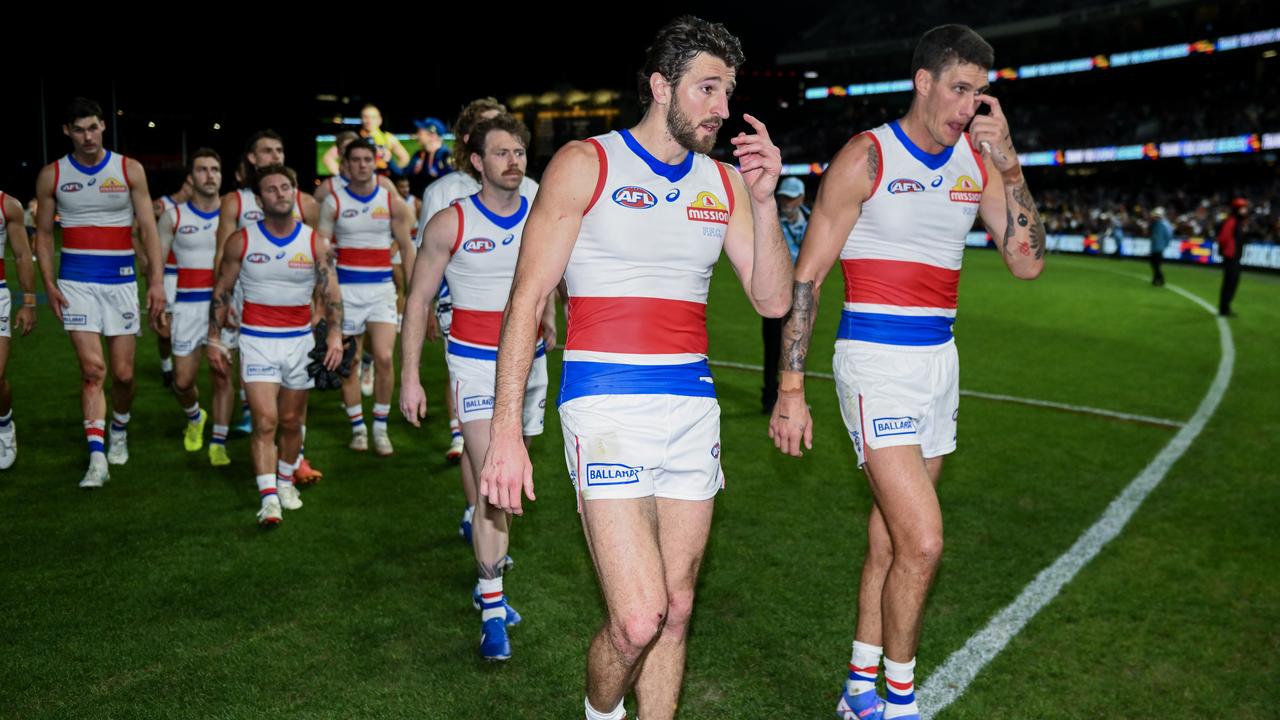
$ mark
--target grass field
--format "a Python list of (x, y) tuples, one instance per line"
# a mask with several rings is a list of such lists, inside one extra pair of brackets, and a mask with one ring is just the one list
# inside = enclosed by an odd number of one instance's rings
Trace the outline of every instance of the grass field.
[[(553, 411), (533, 453), (539, 500), (515, 524), (507, 592), (526, 620), (512, 632), (514, 658), (490, 665), (478, 657), (479, 618), (469, 603), (475, 565), (455, 531), (462, 504), (455, 471), (443, 459), (448, 427), (439, 414), (444, 371), (438, 350), (428, 350), (424, 373), (435, 413), (421, 432), (393, 417), (396, 456), (385, 460), (345, 450), (349, 426), (335, 394), (312, 394), (307, 453), (326, 476), (276, 532), (261, 532), (253, 522), (257, 501), (245, 438), (231, 440), (232, 466), (216, 471), (181, 447), (182, 412), (161, 386), (152, 335), (140, 342), (130, 460), (101, 492), (77, 489), (86, 461), (73, 353), (51, 313), (43, 306), (35, 335), (14, 341), (10, 365), (21, 453), (0, 480), (0, 718), (580, 718), (585, 647), (602, 618), (602, 605), (580, 531)], [(1246, 273), (1231, 322), (1237, 355), (1229, 390), (1210, 422), (1121, 533), (985, 668), (942, 718), (1275, 718), (1280, 711), (1280, 478), (1272, 458), (1280, 431), (1280, 277)], [(681, 718), (830, 718), (848, 661), (869, 491), (858, 473), (829, 380), (810, 379), (816, 449), (800, 460), (773, 451), (759, 407), (759, 373), (717, 369), (727, 490), (720, 497), (692, 626)], [(1040, 280), (1026, 285), (1009, 277), (994, 252), (967, 255), (957, 330), (963, 388), (1187, 421), (1200, 403), (1220, 362), (1218, 330), (1210, 313), (1171, 291), (1152, 288), (1138, 263), (1055, 255)], [(916, 678), (920, 684), (1071, 544), (1174, 435), (1174, 428), (968, 397), (962, 399), (959, 451), (948, 458), (940, 489), (948, 544), (928, 609)], [(712, 358), (758, 365), (760, 328), (727, 264), (721, 263), (710, 301)], [(809, 367), (828, 371), (841, 290), (834, 276), (825, 296)], [(1169, 281), (1215, 304), (1220, 274), (1201, 267), (1165, 266)], [(549, 364), (552, 388), (558, 387), (558, 353)]]

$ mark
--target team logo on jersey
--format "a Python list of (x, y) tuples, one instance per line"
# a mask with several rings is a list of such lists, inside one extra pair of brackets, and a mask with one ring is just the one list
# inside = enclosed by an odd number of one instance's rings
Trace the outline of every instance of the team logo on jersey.
[(264, 218), (264, 214), (259, 210), (250, 210), (244, 214), (244, 219), (249, 222), (256, 222), (260, 221)]
[(125, 183), (115, 178), (107, 178), (99, 187), (99, 192), (104, 193), (111, 193), (128, 192), (129, 188)]
[(616, 190), (612, 195), (612, 200), (620, 206), (633, 209), (647, 209), (655, 206), (657, 201), (654, 195), (646, 189), (636, 186), (626, 186)]
[(925, 188), (923, 184), (913, 179), (905, 178), (901, 178), (892, 181), (888, 184), (887, 189), (889, 193), (894, 194), (911, 193), (924, 192)]
[(628, 466), (624, 464), (610, 463), (591, 463), (586, 466), (587, 486), (598, 486), (631, 484), (639, 482), (639, 473), (644, 470), (644, 466)]
[(342, 218), (348, 219), (357, 217), (361, 213), (355, 209), (347, 209), (342, 212)]
[(467, 252), (477, 254), (488, 253), (496, 248), (496, 244), (493, 240), (486, 238), (473, 238), (463, 243), (462, 248)]
[(678, 187), (669, 192), (666, 196), (666, 200), (669, 202), (675, 202), (680, 196), (680, 191)]
[(940, 186), (944, 181), (944, 177), (941, 175), (937, 175), (930, 183), (930, 187), (936, 188)]
[(514, 234), (508, 234), (500, 243), (504, 246), (510, 245), (514, 240)]
[(255, 252), (246, 256), (245, 260), (250, 263), (261, 264), (269, 262), (271, 258), (267, 254), (259, 252)]
[(60, 191), (66, 193), (73, 193), (82, 190), (84, 186), (80, 183), (76, 182), (68, 182), (63, 184), (59, 188)]
[(913, 418), (909, 417), (887, 417), (873, 419), (873, 428), (876, 437), (882, 437), (898, 435), (907, 435), (916, 433), (916, 429)]
[(288, 267), (292, 269), (309, 269), (313, 268), (314, 264), (312, 257), (306, 253), (298, 252), (288, 262)]
[(391, 216), (390, 212), (387, 208), (381, 207), (377, 207), (372, 210), (370, 215), (373, 220), (389, 220)]
[(729, 210), (712, 192), (703, 191), (698, 193), (694, 202), (687, 207), (687, 216), (690, 221), (719, 223), (728, 225), (729, 219)]
[(967, 175), (962, 175), (957, 180), (949, 194), (950, 200), (954, 202), (973, 203), (980, 203), (982, 191), (982, 187)]
[(178, 234), (189, 235), (199, 232), (199, 227), (192, 225), (183, 225), (178, 228)]

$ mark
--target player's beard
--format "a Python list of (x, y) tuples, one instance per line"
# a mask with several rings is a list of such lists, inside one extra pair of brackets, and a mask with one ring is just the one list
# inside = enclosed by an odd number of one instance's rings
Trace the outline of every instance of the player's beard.
[[(673, 100), (669, 107), (666, 120), (668, 133), (683, 147), (695, 153), (706, 154), (712, 150), (716, 141), (717, 133), (713, 132), (704, 139), (699, 138), (697, 132), (702, 125), (693, 123), (690, 118), (679, 109), (678, 103)], [(708, 118), (706, 122), (714, 122), (718, 130), (721, 122), (716, 118)]]

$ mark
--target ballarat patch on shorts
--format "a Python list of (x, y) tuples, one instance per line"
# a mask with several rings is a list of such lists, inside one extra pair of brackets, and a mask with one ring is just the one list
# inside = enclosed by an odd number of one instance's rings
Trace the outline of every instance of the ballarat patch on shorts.
[(894, 417), (890, 418), (877, 418), (873, 420), (873, 426), (875, 437), (883, 437), (901, 435), (916, 434), (916, 429), (913, 418), (909, 417)]
[(608, 463), (591, 463), (586, 466), (587, 486), (602, 486), (639, 483), (639, 473), (644, 470), (644, 466), (628, 466), (624, 464)]

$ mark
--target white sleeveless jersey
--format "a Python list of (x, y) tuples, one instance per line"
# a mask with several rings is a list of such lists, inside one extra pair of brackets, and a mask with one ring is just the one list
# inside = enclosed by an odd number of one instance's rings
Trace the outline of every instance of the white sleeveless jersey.
[(214, 281), (214, 259), (216, 248), (216, 236), (219, 223), (219, 213), (217, 209), (207, 213), (203, 212), (188, 202), (168, 210), (161, 221), (170, 223), (173, 238), (170, 254), (175, 260), (175, 270), (177, 278), (176, 302), (201, 302), (210, 300)]
[(837, 338), (893, 345), (930, 346), (951, 341), (966, 234), (973, 228), (986, 179), (986, 168), (965, 134), (955, 146), (933, 155), (919, 149), (895, 121), (868, 132), (881, 156), (880, 175), (839, 255), (845, 279), (845, 305)]
[[(241, 230), (251, 225), (262, 221), (265, 217), (262, 211), (255, 192), (248, 188), (242, 188), (235, 191), (237, 202), (237, 229)], [(301, 190), (296, 190), (295, 195), (295, 202), (292, 214), (296, 220), (302, 221), (301, 206)]]
[(375, 184), (375, 190), (368, 196), (360, 196), (354, 193), (349, 186), (338, 188), (325, 199), (324, 212), (335, 215), (334, 238), (337, 255), (337, 275), (340, 284), (392, 283), (392, 265), (391, 260), (393, 240), (391, 229), (391, 195), (383, 188)]
[[(477, 193), (454, 204), (451, 209), (458, 216), (458, 230), (445, 273), (445, 277), (452, 299), (452, 324), (450, 328), (448, 350), (450, 354), (495, 361), (503, 313), (509, 296), (525, 223), (531, 199), (521, 194), (519, 209), (510, 216), (500, 216), (485, 207)], [(537, 354), (545, 352), (539, 339)]]
[(5, 260), (5, 252), (7, 244), (7, 227), (8, 219), (4, 214), (4, 206), (7, 194), (0, 190), (0, 291), (6, 291), (7, 287)]
[(716, 397), (707, 361), (706, 301), (713, 268), (721, 253), (734, 201), (727, 168), (706, 156), (690, 152), (679, 165), (666, 165), (652, 156), (625, 130), (587, 140), (595, 147), (601, 167), (595, 193), (585, 215), (564, 275), (569, 297), (568, 318), (560, 403), (589, 394), (657, 394)]
[(284, 237), (271, 236), (262, 222), (243, 228), (244, 245), (239, 281), (243, 289), (244, 303), (241, 319), (241, 333), (248, 336), (274, 338), (305, 336), (311, 332), (311, 301), (315, 280), (314, 230), (300, 222), (295, 223), (292, 233)]
[(135, 281), (132, 230), (134, 215), (125, 156), (106, 151), (102, 160), (92, 168), (81, 165), (69, 154), (55, 163), (55, 201), (63, 238), (59, 279), (106, 284), (121, 284)]

